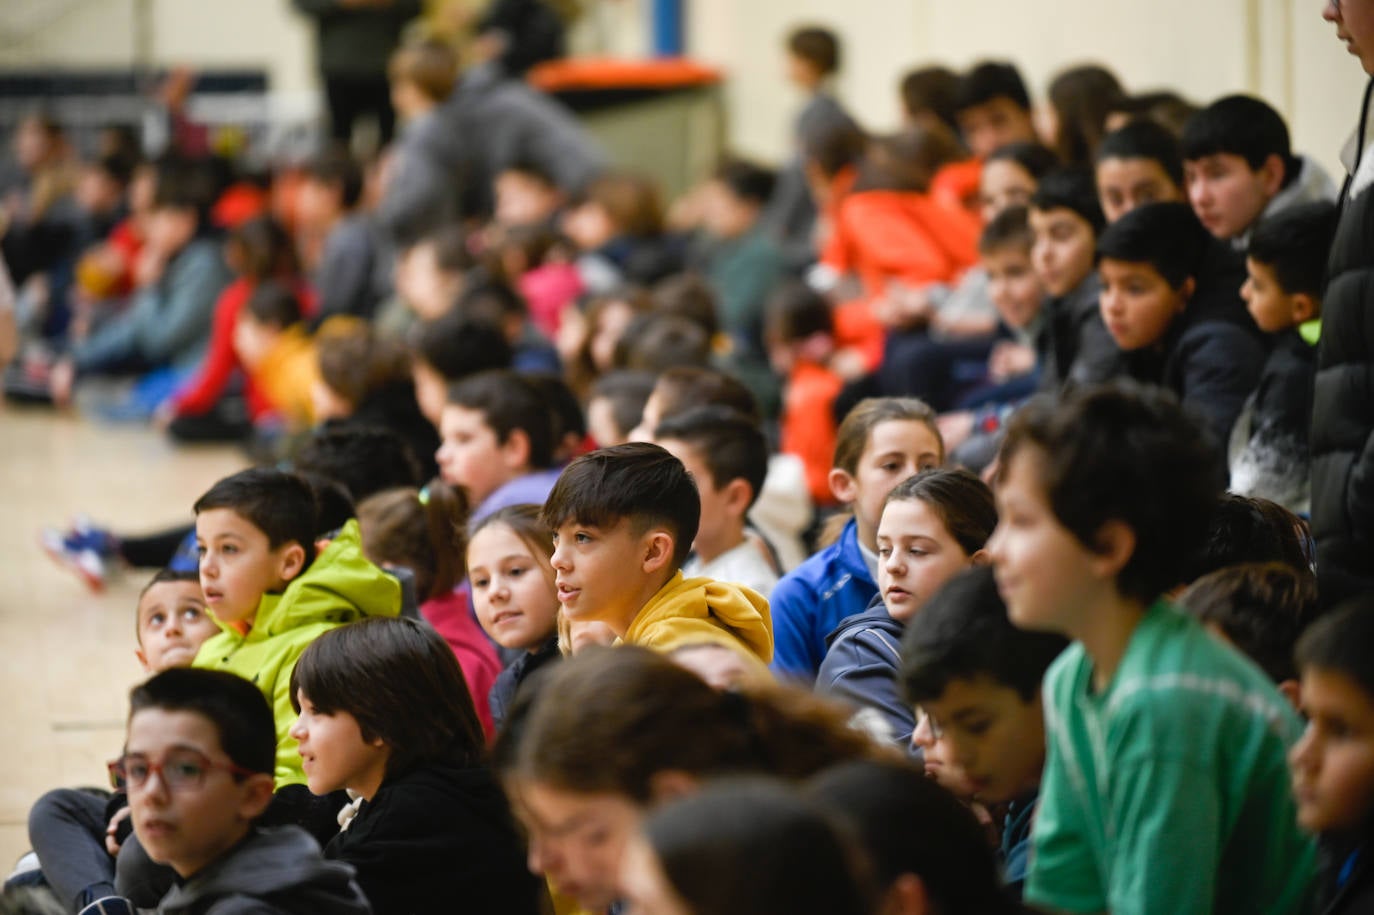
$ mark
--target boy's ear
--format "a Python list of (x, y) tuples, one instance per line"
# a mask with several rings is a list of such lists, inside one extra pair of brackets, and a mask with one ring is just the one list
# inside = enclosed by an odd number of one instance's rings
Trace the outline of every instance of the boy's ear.
[(274, 779), (272, 775), (264, 773), (255, 773), (242, 781), (238, 807), (238, 812), (241, 819), (250, 822), (257, 820), (265, 811), (273, 798)]
[(731, 512), (737, 514), (742, 518), (747, 511), (754, 497), (753, 488), (749, 482), (742, 478), (735, 478), (727, 483), (724, 490), (726, 498), (726, 505)]
[(1261, 165), (1257, 173), (1262, 183), (1263, 188), (1267, 197), (1271, 198), (1277, 195), (1282, 188), (1284, 182), (1286, 167), (1282, 158), (1277, 154), (1270, 154)]
[(1295, 710), (1301, 712), (1301, 689), (1299, 681), (1291, 679), (1280, 682), (1277, 686), (1278, 690), (1288, 701)]
[(645, 534), (642, 543), (642, 554), (641, 567), (646, 574), (653, 574), (671, 566), (675, 550), (675, 540), (672, 534), (664, 528), (653, 528)]
[(898, 877), (892, 884), (886, 893), (879, 911), (885, 915), (928, 915), (932, 910), (928, 894), (920, 877), (914, 874), (906, 873)]
[(142, 646), (140, 644), (134, 651), (136, 657), (144, 673), (148, 675), (152, 673), (146, 654)]
[(1293, 293), (1290, 299), (1292, 311), (1292, 317), (1295, 323), (1302, 324), (1313, 319), (1317, 313), (1317, 304), (1315, 299), (1310, 293)]
[(514, 470), (529, 467), (531, 450), (528, 434), (522, 429), (511, 429), (505, 443), (500, 446), (503, 457), (508, 468)]
[(1184, 307), (1192, 298), (1196, 290), (1196, 281), (1194, 277), (1188, 277), (1179, 288), (1180, 294), (1184, 302)]
[(306, 556), (304, 546), (294, 541), (282, 548), (279, 556), (278, 569), (278, 577), (282, 580), (288, 582), (292, 580), (304, 570)]
[(1093, 551), (1096, 555), (1094, 562), (1098, 567), (1097, 571), (1104, 578), (1115, 578), (1129, 561), (1133, 555), (1136, 547), (1136, 536), (1134, 530), (1123, 521), (1114, 519), (1103, 523), (1094, 537)]
[(831, 491), (839, 502), (848, 505), (856, 501), (858, 496), (857, 487), (857, 482), (851, 474), (840, 468), (832, 468), (829, 473), (829, 483)]
[(988, 565), (992, 562), (986, 549), (978, 549), (970, 558), (970, 563), (974, 566), (981, 566)]

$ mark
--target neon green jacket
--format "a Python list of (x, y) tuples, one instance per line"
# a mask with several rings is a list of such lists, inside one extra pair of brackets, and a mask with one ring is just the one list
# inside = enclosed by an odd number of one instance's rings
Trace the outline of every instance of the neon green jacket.
[(203, 643), (192, 666), (227, 671), (253, 681), (272, 705), (277, 732), (276, 787), (306, 783), (297, 742), (287, 735), (297, 716), (291, 704), (290, 681), (296, 660), (313, 640), (330, 629), (371, 616), (398, 616), (402, 592), (398, 581), (367, 560), (362, 553), (357, 520), (350, 520), (324, 551), (280, 593), (263, 594), (251, 628), (246, 635), (221, 622), (221, 632)]

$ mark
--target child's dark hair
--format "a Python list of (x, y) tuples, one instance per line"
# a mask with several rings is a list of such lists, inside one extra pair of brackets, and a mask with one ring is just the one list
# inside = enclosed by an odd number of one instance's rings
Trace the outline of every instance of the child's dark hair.
[(1214, 154), (1232, 154), (1242, 157), (1252, 170), (1258, 170), (1272, 156), (1278, 156), (1284, 166), (1285, 184), (1295, 177), (1298, 170), (1292, 153), (1288, 128), (1282, 117), (1274, 108), (1258, 98), (1244, 95), (1231, 95), (1215, 101), (1189, 119), (1183, 130), (1179, 145), (1185, 161), (1194, 161)]
[(955, 101), (956, 114), (987, 103), (999, 98), (1006, 98), (1027, 113), (1031, 110), (1030, 97), (1021, 74), (1014, 64), (1007, 62), (985, 61), (974, 66), (961, 79)]
[(257, 282), (246, 304), (247, 313), (258, 323), (284, 330), (300, 323), (302, 319), (302, 308), (300, 300), (295, 291), (286, 283), (270, 279)]
[(709, 334), (699, 323), (685, 316), (676, 314), (651, 313), (634, 317), (616, 347), (616, 364), (626, 369), (659, 372), (678, 367), (704, 367), (709, 362), (711, 350)]
[(558, 374), (546, 372), (526, 374), (526, 378), (539, 392), (549, 409), (553, 427), (554, 448), (556, 453), (572, 438), (580, 444), (587, 434), (586, 418), (581, 405), (568, 383)]
[(786, 42), (787, 50), (794, 56), (810, 63), (822, 77), (835, 73), (839, 70), (841, 62), (840, 41), (832, 30), (818, 26), (806, 26), (794, 29), (789, 35)]
[(287, 279), (297, 276), (300, 270), (294, 242), (287, 230), (276, 220), (265, 215), (246, 220), (231, 232), (229, 238), (231, 244), (236, 248), (240, 275), (251, 280), (261, 280), (271, 277)]
[(1018, 165), (1038, 183), (1043, 177), (1061, 165), (1058, 155), (1051, 149), (1039, 143), (1028, 141), (1017, 141), (1000, 146), (988, 155), (985, 162), (1010, 161)]
[(637, 238), (654, 237), (663, 231), (663, 205), (660, 189), (654, 179), (642, 174), (624, 171), (609, 171), (591, 180), (571, 201), (573, 209), (591, 202), (605, 211), (619, 234)]
[(688, 271), (666, 277), (655, 284), (650, 292), (653, 314), (675, 315), (686, 318), (701, 327), (709, 339), (719, 333), (718, 308), (718, 296), (709, 282), (700, 275)]
[(715, 404), (726, 406), (747, 417), (757, 421), (760, 415), (756, 401), (750, 389), (737, 379), (714, 370), (696, 367), (676, 367), (659, 374), (653, 393), (657, 395), (661, 421), (697, 406)]
[(656, 377), (652, 372), (624, 370), (615, 370), (601, 377), (594, 383), (590, 391), (589, 402), (602, 397), (611, 404), (612, 416), (616, 426), (622, 435), (626, 435), (639, 424), (644, 407), (656, 384)]
[(435, 102), (441, 102), (449, 96), (457, 77), (458, 63), (453, 49), (447, 44), (436, 39), (425, 39), (404, 44), (392, 53), (387, 67), (388, 77), (392, 82), (405, 81), (412, 84), (429, 99)]
[(433, 249), (436, 268), (442, 272), (455, 274), (464, 273), (478, 265), (478, 261), (473, 255), (469, 242), (469, 233), (463, 225), (455, 223), (436, 226), (423, 235), (416, 243), (430, 245)]
[(908, 624), (902, 642), (899, 679), (908, 701), (915, 705), (939, 699), (954, 680), (973, 681), (981, 677), (1015, 690), (1024, 703), (1038, 695), (1046, 669), (1069, 643), (1059, 634), (1022, 630), (1011, 624), (990, 566), (978, 566), (961, 573), (936, 592)]
[(1151, 265), (1174, 290), (1180, 287), (1190, 278), (1195, 277), (1201, 253), (1206, 249), (1205, 230), (1189, 204), (1181, 202), (1161, 202), (1144, 204), (1130, 211), (1105, 229), (1097, 240), (1098, 258)]
[(491, 280), (478, 283), (466, 289), (459, 295), (453, 310), (471, 320), (501, 329), (509, 318), (524, 318), (528, 313), (528, 306), (523, 296), (510, 284), (500, 281)]
[(138, 593), (140, 601), (144, 595), (156, 585), (166, 583), (199, 583), (199, 573), (194, 570), (181, 570), (169, 568), (164, 568), (157, 571)]
[(1048, 88), (1047, 97), (1057, 115), (1058, 129), (1055, 146), (1060, 157), (1066, 163), (1088, 164), (1092, 162), (1097, 148), (1103, 137), (1105, 121), (1113, 106), (1123, 94), (1119, 81), (1109, 70), (1097, 65), (1081, 65), (1064, 70), (1053, 79)]
[(537, 386), (519, 373), (509, 370), (491, 370), (472, 375), (456, 383), (449, 389), (448, 404), (481, 413), (487, 426), (491, 428), (499, 443), (504, 445), (518, 429), (528, 440), (529, 466), (535, 470), (552, 466), (554, 442), (554, 419)]
[(512, 774), (518, 779), (535, 781), (579, 793), (615, 793), (646, 805), (654, 798), (654, 775), (672, 769), (697, 777), (758, 772), (794, 779), (806, 778), (831, 765), (851, 759), (876, 757), (882, 753), (863, 734), (848, 727), (844, 711), (802, 690), (777, 686), (748, 685), (740, 692), (721, 692), (663, 655), (628, 644), (611, 649), (588, 649), (552, 668), (524, 724), (524, 732), (514, 755)]
[(364, 183), (362, 170), (352, 156), (345, 150), (338, 148), (332, 148), (320, 154), (307, 163), (304, 171), (307, 179), (319, 184), (337, 188), (343, 210), (351, 210), (357, 205), (361, 197)]
[(890, 421), (915, 421), (928, 427), (940, 443), (940, 462), (945, 458), (943, 442), (936, 420), (936, 412), (929, 406), (916, 398), (895, 397), (866, 398), (852, 408), (841, 423), (837, 432), (837, 442), (833, 466), (852, 474), (856, 473), (859, 461), (875, 428), (882, 423)]
[(838, 123), (819, 124), (814, 127), (805, 124), (800, 143), (805, 159), (814, 164), (828, 178), (833, 178), (846, 167), (855, 166), (861, 161), (869, 143), (869, 137), (858, 124), (849, 119)]
[(1087, 222), (1096, 234), (1100, 234), (1105, 224), (1105, 217), (1101, 208), (1093, 172), (1086, 167), (1067, 166), (1051, 171), (1043, 176), (1031, 198), (1030, 209), (1044, 212), (1061, 208), (1070, 210)]
[(435, 478), (419, 491), (413, 488), (390, 489), (372, 495), (360, 504), (357, 511), (364, 553), (373, 563), (399, 566), (412, 570), (416, 592), (422, 602), (443, 597), (453, 591), (465, 575), (466, 529), (469, 513), (468, 501), (462, 490)]
[(156, 162), (156, 183), (153, 196), (153, 209), (170, 209), (194, 212), (199, 222), (204, 222), (216, 195), (217, 188), (214, 177), (206, 164), (177, 156), (164, 156)]
[(1297, 642), (1296, 660), (1299, 671), (1316, 670), (1344, 675), (1355, 682), (1370, 701), (1374, 701), (1374, 668), (1369, 659), (1374, 656), (1374, 595), (1366, 594), (1345, 601), (1313, 623)]
[(423, 764), (443, 763), (466, 768), (480, 764), (484, 754), (483, 733), (464, 676), (452, 649), (427, 622), (409, 619), (373, 617), (330, 630), (309, 644), (292, 671), (290, 692), (293, 707), (299, 712), (301, 693), (320, 714), (348, 713), (355, 718), (365, 742), (380, 738), (390, 750), (386, 768), (386, 777), (394, 777)]
[(270, 549), (275, 549), (290, 543), (299, 544), (305, 552), (305, 567), (314, 559), (314, 540), (317, 533), (318, 506), (313, 488), (300, 475), (270, 468), (250, 468), (219, 480), (194, 503), (193, 510), (196, 515), (212, 509), (229, 509), (261, 531), (268, 539)]
[(846, 831), (837, 825), (829, 812), (777, 780), (756, 777), (727, 779), (652, 811), (644, 823), (643, 834), (673, 892), (686, 903), (689, 911), (722, 915), (793, 915), (800, 912), (823, 912), (829, 915), (861, 915), (874, 911), (875, 894), (863, 859)]
[(769, 453), (766, 437), (753, 420), (726, 407), (708, 404), (664, 419), (653, 432), (656, 442), (670, 439), (684, 442), (693, 448), (711, 476), (711, 484), (718, 489), (736, 479), (744, 479), (751, 488), (750, 506), (757, 499), (767, 474)]
[(499, 173), (516, 173), (551, 190), (556, 190), (560, 187), (553, 174), (540, 163), (530, 158), (522, 156), (502, 166)]
[(728, 189), (732, 195), (742, 201), (762, 207), (771, 198), (777, 178), (775, 171), (746, 160), (736, 158), (726, 160), (719, 165), (712, 176), (712, 180), (719, 183)]
[(1015, 206), (1004, 209), (988, 222), (980, 236), (978, 247), (980, 255), (985, 255), (1011, 247), (1029, 253), (1034, 241), (1034, 236), (1029, 223), (1029, 212), (1026, 207)]
[(1311, 572), (1311, 560), (1307, 551), (1308, 525), (1304, 520), (1271, 500), (1223, 492), (1214, 505), (1209, 517), (1206, 539), (1189, 559), (1180, 582), (1188, 583), (1217, 570), (1247, 562), (1284, 562), (1297, 570)]
[(802, 281), (787, 281), (775, 288), (768, 298), (765, 308), (765, 339), (772, 343), (785, 344), (805, 339), (817, 333), (834, 335), (834, 318), (832, 308), (824, 296)]
[(919, 501), (931, 508), (966, 555), (970, 556), (984, 548), (998, 521), (993, 494), (990, 488), (977, 476), (962, 468), (952, 469), (935, 468), (920, 472), (899, 483), (887, 496), (884, 506), (894, 502)]
[(1232, 566), (1210, 573), (1195, 581), (1178, 599), (1179, 606), (1201, 621), (1219, 627), (1233, 644), (1265, 671), (1275, 683), (1298, 679), (1298, 672), (1293, 659), (1295, 644), (1315, 616), (1317, 605), (1316, 577), (1308, 570), (1300, 570), (1281, 562), (1251, 562)]
[(1096, 161), (1100, 163), (1109, 159), (1142, 159), (1156, 162), (1178, 188), (1183, 188), (1185, 183), (1183, 163), (1176, 135), (1155, 121), (1142, 118), (1137, 118), (1107, 135), (1098, 148)]
[(276, 731), (272, 709), (258, 687), (247, 679), (227, 672), (194, 668), (173, 668), (157, 674), (130, 691), (130, 720), (141, 711), (153, 709), (172, 712), (190, 712), (201, 716), (210, 722), (218, 733), (221, 749), (234, 765), (255, 773), (271, 774), (275, 771)]
[(954, 133), (940, 125), (911, 126), (895, 134), (875, 138), (869, 144), (860, 164), (854, 190), (889, 190), (926, 192), (937, 172), (946, 165), (963, 159), (967, 155)]
[(1260, 220), (1251, 235), (1247, 255), (1272, 269), (1283, 292), (1289, 295), (1304, 293), (1319, 300), (1324, 291), (1327, 261), (1338, 218), (1338, 208), (1331, 201), (1316, 201), (1293, 206)]
[(952, 130), (958, 130), (955, 105), (960, 79), (959, 75), (947, 67), (935, 65), (915, 69), (904, 75), (900, 83), (900, 96), (908, 118), (913, 118), (923, 112), (928, 112)]
[(679, 568), (686, 559), (696, 535), (700, 518), (700, 501), (697, 487), (679, 460), (657, 444), (634, 442), (595, 451), (574, 460), (562, 473), (545, 502), (542, 519), (552, 530), (569, 521), (608, 529), (627, 519), (636, 536), (656, 525), (667, 527), (674, 537), (673, 569)]
[(1001, 868), (981, 826), (970, 810), (950, 793), (905, 760), (851, 761), (825, 770), (806, 783), (806, 791), (852, 827), (867, 854), (880, 890), (888, 890), (904, 873), (919, 876), (927, 897), (942, 915), (1021, 915), (1023, 911), (1002, 888)]
[(1126, 524), (1134, 534), (1135, 548), (1118, 575), (1117, 588), (1123, 595), (1150, 602), (1179, 582), (1187, 563), (1206, 539), (1208, 522), (1226, 478), (1218, 450), (1202, 428), (1186, 415), (1174, 395), (1162, 389), (1122, 380), (1098, 385), (1086, 385), (1068, 390), (1057, 402), (1041, 398), (1030, 400), (1010, 421), (1000, 456), (1001, 480), (1017, 453), (1033, 447), (1041, 461), (1040, 481), (1055, 517), (1089, 550), (1097, 549), (1102, 526), (1111, 520)]
[(417, 324), (409, 334), (409, 343), (415, 355), (447, 380), (456, 381), (468, 375), (488, 370), (509, 368), (513, 359), (511, 347), (504, 334), (497, 328), (483, 321), (474, 320), (454, 309), (439, 317)]
[(1134, 118), (1148, 119), (1164, 127), (1177, 137), (1181, 134), (1187, 122), (1199, 109), (1196, 105), (1171, 90), (1157, 90), (1124, 97), (1114, 104), (1112, 114), (1124, 114)]
[(478, 532), (495, 525), (505, 525), (519, 538), (536, 558), (542, 558), (547, 563), (553, 552), (553, 533), (541, 518), (541, 506), (534, 504), (519, 504), (504, 507), (486, 516), (477, 524), (472, 533), (474, 538)]
[(394, 340), (378, 336), (373, 325), (361, 320), (349, 318), (327, 321), (316, 333), (314, 339), (321, 380), (335, 393), (355, 407), (363, 403), (370, 394), (385, 388), (411, 385), (409, 357), (403, 346)]
[(347, 489), (340, 482), (312, 473), (297, 470), (297, 473), (311, 486), (317, 505), (314, 537), (331, 539), (348, 521), (356, 516), (356, 508)]
[(335, 426), (317, 430), (294, 456), (293, 465), (300, 473), (316, 475), (340, 484), (354, 501), (360, 501), (381, 490), (398, 487), (419, 485), (422, 476), (419, 465), (405, 441), (393, 431), (381, 427), (365, 426)]

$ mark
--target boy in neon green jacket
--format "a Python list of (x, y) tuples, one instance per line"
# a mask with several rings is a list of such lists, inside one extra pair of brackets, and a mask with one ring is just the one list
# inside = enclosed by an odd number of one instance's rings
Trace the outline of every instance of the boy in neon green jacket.
[(363, 557), (357, 523), (351, 519), (324, 549), (315, 555), (316, 501), (310, 485), (297, 475), (269, 469), (250, 469), (220, 480), (195, 503), (196, 533), (202, 591), (222, 631), (201, 645), (193, 666), (231, 672), (254, 682), (272, 706), (277, 729), (276, 788), (305, 782), (298, 746), (287, 734), (296, 717), (290, 697), (290, 678), (296, 661), (307, 646), (325, 631), (367, 616), (397, 616), (402, 594), (399, 583)]

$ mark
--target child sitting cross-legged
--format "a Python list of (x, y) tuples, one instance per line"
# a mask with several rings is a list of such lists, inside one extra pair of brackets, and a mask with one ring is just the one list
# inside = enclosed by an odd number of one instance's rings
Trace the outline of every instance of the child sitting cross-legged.
[(1058, 634), (1022, 631), (1011, 624), (990, 567), (981, 567), (957, 576), (936, 593), (908, 626), (902, 645), (900, 681), (907, 699), (923, 711), (935, 736), (942, 741), (951, 763), (966, 775), (973, 800), (990, 808), (1007, 807), (1001, 831), (1001, 857), (1007, 883), (1019, 896), (1029, 863), (1030, 837), (1045, 756), (1045, 735), (1040, 686), (1046, 670), (1068, 643)]
[(524, 854), (504, 795), (484, 761), (484, 739), (462, 671), (445, 641), (424, 622), (406, 619), (370, 619), (329, 631), (306, 648), (292, 674), (292, 702), (299, 715), (289, 733), (299, 743), (310, 790), (320, 796), (346, 788), (357, 800), (341, 818), (343, 829), (326, 844), (324, 857), (351, 865), (374, 913), (386, 915), (439, 911), (458, 899), (466, 912), (537, 913), (542, 891), (524, 866)]
[(511, 505), (486, 517), (473, 533), (467, 547), (467, 562), (473, 609), (485, 633), (502, 648), (524, 652), (500, 673), (486, 696), (495, 728), (499, 731), (511, 706), (536, 671), (562, 657), (559, 641), (558, 602), (550, 558), (553, 549), (552, 534), (539, 518), (539, 505)]
[(768, 664), (774, 651), (767, 601), (756, 593), (736, 585), (703, 578), (686, 578), (680, 571), (697, 533), (701, 505), (697, 488), (680, 461), (657, 444), (631, 443), (590, 453), (570, 463), (549, 494), (541, 517), (554, 533), (552, 561), (559, 603), (571, 622), (594, 620), (606, 623), (621, 641), (668, 652), (683, 644), (708, 642), (725, 645), (757, 664)]
[[(115, 855), (131, 827), (126, 793), (64, 788), (49, 791), (35, 803), (29, 814), (29, 836), (45, 879), (62, 904), (75, 911), (115, 896)], [(190, 665), (202, 643), (219, 630), (206, 611), (197, 573), (163, 570), (156, 573), (142, 591), (137, 603), (137, 657), (146, 675)]]
[(1025, 895), (1027, 903), (1050, 910), (1126, 913), (1181, 911), (1296, 913), (1306, 911), (1314, 850), (1298, 832), (1284, 756), (1300, 734), (1299, 718), (1262, 671), (1163, 599), (1203, 540), (1223, 479), (1220, 460), (1201, 429), (1166, 391), (1121, 382), (1073, 389), (1057, 402), (1032, 401), (1012, 420), (1002, 449), (997, 494), (1000, 523), (988, 546), (1011, 621), (1020, 628), (1061, 633), (1074, 641), (1046, 672), (1044, 694), (1047, 751)]
[(900, 483), (887, 497), (876, 534), (879, 591), (864, 612), (844, 620), (828, 638), (828, 650), (816, 679), (816, 691), (847, 701), (858, 708), (853, 722), (883, 739), (908, 747), (916, 724), (911, 704), (901, 699), (898, 680), (903, 632), (945, 582), (972, 564), (985, 562), (984, 545), (998, 522), (993, 497), (987, 485), (966, 470), (927, 470)]
[(151, 860), (171, 867), (179, 880), (155, 907), (161, 915), (254, 911), (306, 915), (323, 912), (356, 915), (372, 912), (347, 866), (323, 861), (316, 840), (296, 826), (261, 828), (255, 825), (273, 799), (273, 771), (278, 748), (272, 710), (254, 684), (228, 672), (173, 668), (133, 689), (124, 754), (110, 765), (112, 773), (127, 785), (134, 831)]
[(683, 566), (683, 574), (743, 585), (767, 598), (779, 578), (763, 548), (746, 534), (747, 514), (762, 488), (768, 469), (768, 447), (763, 434), (754, 421), (726, 407), (706, 405), (663, 420), (654, 431), (654, 440), (681, 461), (698, 487), (701, 503), (701, 515), (691, 555)]

